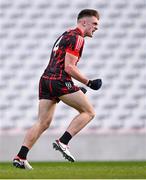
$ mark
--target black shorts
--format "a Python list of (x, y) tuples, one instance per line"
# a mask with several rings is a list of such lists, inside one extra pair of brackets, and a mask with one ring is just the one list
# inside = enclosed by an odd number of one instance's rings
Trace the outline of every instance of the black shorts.
[(45, 99), (54, 100), (58, 102), (60, 101), (59, 98), (61, 96), (66, 94), (73, 93), (79, 90), (80, 90), (80, 88), (74, 85), (75, 84), (71, 81), (54, 80), (49, 79), (47, 76), (43, 76), (40, 78), (39, 87), (39, 99)]

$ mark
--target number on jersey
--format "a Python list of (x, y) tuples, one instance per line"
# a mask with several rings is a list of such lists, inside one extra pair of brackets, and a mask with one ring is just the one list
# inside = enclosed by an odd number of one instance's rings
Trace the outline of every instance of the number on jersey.
[(53, 51), (57, 51), (59, 47), (59, 44), (63, 36), (60, 36), (60, 37), (56, 42), (54, 46)]

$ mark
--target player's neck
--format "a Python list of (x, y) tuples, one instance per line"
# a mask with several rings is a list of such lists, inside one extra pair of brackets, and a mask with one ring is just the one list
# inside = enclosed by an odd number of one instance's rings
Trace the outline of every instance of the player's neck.
[(83, 36), (84, 36), (84, 28), (78, 24), (77, 27)]

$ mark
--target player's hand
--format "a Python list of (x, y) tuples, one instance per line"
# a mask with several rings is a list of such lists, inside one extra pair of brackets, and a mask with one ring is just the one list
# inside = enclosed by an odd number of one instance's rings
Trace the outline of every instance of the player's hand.
[(85, 94), (86, 94), (87, 90), (83, 87), (79, 87), (81, 91)]
[(97, 90), (101, 88), (102, 84), (102, 80), (100, 79), (97, 79), (93, 80), (89, 80), (87, 84), (87, 86), (94, 90)]

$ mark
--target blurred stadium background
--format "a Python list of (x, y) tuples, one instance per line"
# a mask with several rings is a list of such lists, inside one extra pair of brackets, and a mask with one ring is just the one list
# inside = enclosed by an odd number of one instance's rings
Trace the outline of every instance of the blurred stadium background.
[[(10, 161), (19, 149), (26, 131), (37, 120), (38, 96), (38, 84), (40, 76), (48, 63), (49, 57), (53, 43), (60, 34), (69, 28), (75, 27), (76, 23), (76, 17), (79, 11), (84, 8), (94, 8), (98, 10), (100, 14), (100, 20), (99, 29), (92, 40), (87, 38), (82, 59), (80, 60), (79, 67), (89, 78), (101, 77), (103, 80), (103, 88), (97, 92), (88, 89), (87, 95), (90, 99), (94, 106), (96, 111), (96, 118), (78, 135), (70, 143), (72, 152), (78, 160), (146, 160), (146, 0), (76, 0), (72, 1), (64, 0), (55, 0), (51, 1), (47, 0), (0, 0), (0, 161)], [(30, 153), (29, 158), (33, 161), (52, 161), (63, 160), (60, 156), (52, 150), (51, 142), (63, 132), (76, 112), (62, 103), (59, 103), (51, 127), (43, 134)]]

